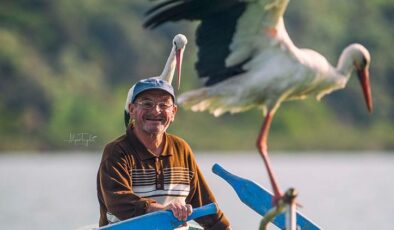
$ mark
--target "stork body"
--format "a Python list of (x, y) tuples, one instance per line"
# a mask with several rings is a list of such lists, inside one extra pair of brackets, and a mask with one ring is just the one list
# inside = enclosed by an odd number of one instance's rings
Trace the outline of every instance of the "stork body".
[(177, 101), (193, 111), (209, 111), (217, 117), (226, 112), (234, 113), (242, 112), (256, 107), (262, 109), (265, 116), (256, 144), (266, 166), (274, 194), (274, 202), (278, 201), (282, 194), (273, 173), (268, 155), (267, 139), (272, 119), (282, 101), (296, 99), (302, 99), (308, 96), (313, 96), (318, 99), (331, 92), (345, 87), (353, 69), (358, 72), (368, 109), (372, 111), (372, 103), (369, 82), (368, 68), (370, 61), (369, 51), (359, 44), (352, 44), (345, 48), (340, 57), (336, 67), (331, 66), (323, 56), (313, 50), (297, 48), (290, 39), (284, 25), (283, 16), (289, 0), (173, 0), (162, 3), (149, 12), (152, 16), (148, 19), (145, 25), (149, 27), (154, 27), (168, 21), (175, 21), (183, 19), (192, 20), (201, 20), (196, 37), (199, 48), (198, 59), (196, 66), (199, 77), (206, 78), (205, 87), (182, 94)]
[[(168, 82), (172, 84), (174, 74), (176, 69), (177, 69), (178, 88), (180, 86), (181, 72), (181, 68), (184, 50), (187, 43), (187, 38), (182, 34), (177, 34), (173, 39), (173, 45), (170, 53), (168, 57), (164, 68), (161, 74), (156, 77)], [(125, 126), (127, 127), (129, 123), (130, 118), (129, 109), (129, 105), (131, 102), (131, 98), (133, 93), (134, 85), (129, 89), (127, 96), (124, 109), (124, 118)]]
[[(242, 112), (255, 107), (261, 108), (265, 113), (270, 110), (273, 114), (283, 100), (303, 99), (309, 96), (315, 97), (319, 100), (325, 95), (335, 90), (344, 88), (350, 76), (353, 66), (344, 64), (341, 71), (332, 67), (323, 56), (311, 50), (299, 50), (299, 57), (291, 57), (279, 54), (273, 54), (272, 50), (264, 51), (245, 66), (246, 72), (215, 84), (184, 93), (179, 97), (178, 102), (186, 107), (194, 111), (203, 111), (208, 110), (215, 116), (219, 116), (226, 112), (235, 113)], [(351, 45), (342, 55), (347, 57), (342, 60), (350, 59), (353, 54), (363, 47), (359, 45)], [(269, 62), (262, 61), (269, 59)]]

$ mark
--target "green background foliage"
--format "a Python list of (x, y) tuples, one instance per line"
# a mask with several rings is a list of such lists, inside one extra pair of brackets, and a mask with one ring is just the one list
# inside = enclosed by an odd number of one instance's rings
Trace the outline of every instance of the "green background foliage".
[[(153, 31), (142, 28), (145, 11), (156, 3), (140, 0), (127, 1), (123, 0), (106, 1), (102, 0), (61, 0), (57, 1), (41, 0), (3, 1), (0, 8), (0, 150), (35, 150), (102, 149), (106, 143), (124, 133), (123, 108), (128, 89), (137, 79), (160, 74), (170, 50), (172, 37), (179, 32), (185, 34), (190, 39), (184, 55), (183, 78), (179, 94), (202, 85), (194, 70), (197, 49), (194, 43), (194, 31), (198, 23), (170, 23)], [(334, 92), (327, 96), (319, 103), (313, 98), (301, 101), (284, 102), (278, 111), (273, 122), (268, 144), (272, 150), (386, 150), (394, 148), (394, 89), (393, 45), (394, 31), (394, 2), (381, 0), (299, 0), (290, 2), (285, 17), (286, 27), (296, 46), (314, 49), (322, 53), (334, 66), (343, 48), (350, 43), (359, 42), (368, 48), (372, 57), (370, 77), (374, 102), (374, 113), (368, 114), (357, 79), (353, 76), (344, 90)], [(207, 113), (194, 113), (180, 108), (175, 122), (169, 131), (185, 138), (197, 150), (252, 150), (263, 119), (261, 111), (255, 110), (240, 114), (227, 114), (216, 118)], [(67, 140), (70, 134), (87, 133), (97, 137), (90, 146), (70, 144)]]

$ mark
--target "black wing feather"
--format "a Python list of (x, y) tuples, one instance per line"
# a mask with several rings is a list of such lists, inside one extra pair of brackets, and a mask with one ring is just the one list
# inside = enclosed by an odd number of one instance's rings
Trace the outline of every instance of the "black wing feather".
[(149, 9), (145, 14), (145, 15), (149, 15), (153, 13), (156, 13), (154, 12), (162, 9), (160, 8), (163, 8), (176, 2), (182, 1), (184, 0), (169, 0), (158, 4), (155, 6)]
[(245, 60), (241, 63), (234, 66), (228, 67), (225, 66), (225, 61), (230, 53), (230, 49), (229, 47), (235, 34), (236, 24), (239, 17), (244, 12), (246, 5), (244, 4), (239, 4), (231, 7), (230, 9), (214, 14), (202, 21), (197, 30), (196, 43), (199, 47), (198, 54), (198, 60), (196, 64), (196, 69), (200, 77), (207, 77), (209, 78), (205, 84), (207, 85), (211, 85), (243, 72), (242, 67), (246, 62)]
[(149, 10), (147, 13), (148, 16), (151, 15), (144, 24), (144, 27), (149, 28), (154, 28), (166, 22), (173, 21), (178, 21), (183, 19), (188, 20), (201, 20), (204, 16), (210, 14), (204, 9), (215, 1), (203, 0), (170, 0), (157, 5)]
[(225, 60), (230, 53), (229, 47), (235, 32), (237, 21), (244, 11), (246, 7), (246, 3), (239, 0), (170, 0), (157, 5), (149, 10), (147, 14), (152, 16), (144, 23), (144, 27), (154, 28), (168, 21), (178, 21), (183, 19), (190, 20), (202, 20), (196, 32), (196, 43), (199, 47), (198, 56), (198, 60), (195, 67), (198, 73), (199, 77), (203, 78), (207, 77), (206, 85), (212, 85), (243, 72), (242, 66), (250, 60), (250, 57), (235, 66), (225, 67)]

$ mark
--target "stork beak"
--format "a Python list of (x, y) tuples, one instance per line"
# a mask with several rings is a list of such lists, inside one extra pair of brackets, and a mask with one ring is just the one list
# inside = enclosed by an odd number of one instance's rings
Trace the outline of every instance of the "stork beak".
[(181, 70), (183, 55), (183, 49), (180, 49), (176, 51), (176, 61), (177, 77), (177, 85), (178, 89), (180, 88), (181, 74)]
[(371, 92), (370, 86), (369, 75), (368, 67), (365, 68), (361, 70), (357, 70), (359, 80), (362, 87), (363, 92), (365, 101), (369, 112), (372, 112), (373, 106)]

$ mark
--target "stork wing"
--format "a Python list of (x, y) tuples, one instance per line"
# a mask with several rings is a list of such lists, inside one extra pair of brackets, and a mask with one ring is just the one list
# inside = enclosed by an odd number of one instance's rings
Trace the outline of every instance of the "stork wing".
[(254, 56), (261, 47), (268, 46), (273, 38), (272, 34), (267, 35), (266, 31), (270, 29), (275, 28), (281, 18), (289, 0), (168, 0), (152, 8), (148, 13), (150, 16), (143, 26), (153, 28), (169, 21), (178, 21), (183, 19), (190, 20), (200, 20), (201, 22), (196, 32), (196, 43), (199, 47), (198, 56), (196, 67), (199, 77), (203, 78), (207, 77), (206, 85), (211, 85), (229, 78), (240, 74), (245, 71), (242, 67)]

